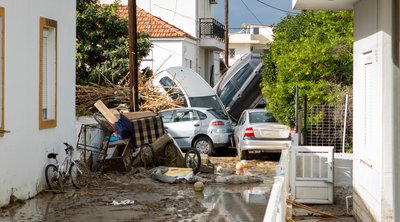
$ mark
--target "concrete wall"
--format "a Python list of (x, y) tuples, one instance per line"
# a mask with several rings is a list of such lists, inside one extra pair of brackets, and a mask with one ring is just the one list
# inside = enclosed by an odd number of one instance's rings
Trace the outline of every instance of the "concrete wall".
[(391, 221), (393, 212), (392, 170), (393, 122), (393, 100), (391, 50), (391, 6), (390, 1), (366, 0), (360, 0), (354, 7), (355, 14), (354, 23), (354, 74), (353, 79), (354, 101), (354, 119), (353, 127), (354, 173), (353, 185), (354, 189), (354, 212), (359, 221)]
[[(75, 29), (75, 13), (76, 5), (75, 1), (55, 0), (18, 0), (1, 0), (0, 6), (5, 8), (5, 102), (4, 106), (5, 118), (5, 129), (12, 131), (0, 138), (0, 148), (1, 152), (0, 159), (0, 206), (8, 204), (11, 194), (21, 199), (26, 199), (32, 197), (45, 188), (44, 169), (48, 162), (47, 157), (48, 152), (59, 152), (63, 158), (63, 144), (59, 141), (64, 141), (74, 144), (76, 140), (75, 133)], [(57, 112), (57, 127), (39, 130), (39, 21), (40, 16), (58, 21), (58, 46), (57, 62), (58, 70), (57, 99), (58, 103)]]

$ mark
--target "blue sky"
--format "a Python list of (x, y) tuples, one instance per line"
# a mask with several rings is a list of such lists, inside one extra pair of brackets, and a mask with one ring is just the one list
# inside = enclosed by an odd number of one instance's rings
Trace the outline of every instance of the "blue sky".
[[(272, 8), (264, 4), (266, 4), (287, 11), (293, 12), (291, 5), (293, 0), (229, 0), (229, 24), (230, 32), (235, 32), (239, 31), (243, 23), (248, 24), (260, 24), (260, 23), (269, 25), (272, 24), (277, 24), (284, 17), (289, 13), (283, 12)], [(215, 13), (216, 13), (217, 20), (224, 24), (225, 24), (225, 0), (218, 0)], [(243, 4), (245, 3), (247, 7)]]
[[(283, 12), (279, 10), (271, 8), (267, 5), (286, 11), (294, 12), (291, 7), (292, 0), (229, 0), (229, 24), (230, 32), (236, 32), (240, 30), (242, 24), (260, 24), (260, 23), (269, 25), (276, 24), (289, 13)], [(217, 20), (224, 24), (225, 24), (225, 0), (219, 0), (215, 11)], [(111, 3), (115, 0), (99, 0), (103, 3)], [(127, 0), (121, 0), (123, 4), (127, 4)]]

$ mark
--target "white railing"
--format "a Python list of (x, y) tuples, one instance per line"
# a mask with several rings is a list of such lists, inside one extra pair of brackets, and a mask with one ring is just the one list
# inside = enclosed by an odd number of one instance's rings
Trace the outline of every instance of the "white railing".
[(289, 184), (289, 174), (290, 170), (289, 165), (289, 153), (287, 149), (282, 151), (280, 159), (279, 164), (276, 169), (276, 175), (274, 178), (274, 183), (269, 199), (266, 211), (264, 218), (264, 222), (282, 222), (286, 221), (286, 217), (287, 205), (286, 201), (288, 196)]

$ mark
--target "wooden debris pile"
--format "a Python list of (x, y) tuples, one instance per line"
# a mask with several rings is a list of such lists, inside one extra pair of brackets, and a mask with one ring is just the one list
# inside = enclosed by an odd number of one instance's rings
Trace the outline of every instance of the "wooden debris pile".
[[(130, 92), (126, 78), (117, 85), (113, 84), (109, 84), (107, 87), (94, 84), (84, 86), (80, 85), (76, 85), (76, 106), (83, 108), (89, 111), (95, 112), (96, 110), (93, 105), (96, 101), (101, 100), (109, 107), (112, 108), (124, 106), (129, 109), (129, 98), (128, 96)], [(169, 93), (164, 93), (164, 89), (159, 90), (159, 87), (155, 86), (142, 75), (139, 75), (138, 84), (139, 82), (139, 111), (147, 111), (158, 112), (158, 111), (170, 108), (181, 107), (183, 103), (179, 100), (172, 100)]]

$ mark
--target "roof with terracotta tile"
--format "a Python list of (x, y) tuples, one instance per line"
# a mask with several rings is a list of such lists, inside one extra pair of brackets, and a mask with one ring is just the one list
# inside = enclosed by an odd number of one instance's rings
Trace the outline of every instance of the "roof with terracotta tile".
[[(137, 31), (141, 32), (145, 32), (149, 33), (150, 37), (155, 38), (160, 38), (181, 37), (186, 37), (191, 39), (196, 40), (196, 38), (180, 29), (156, 16), (153, 15), (138, 7), (137, 8)], [(118, 10), (121, 17), (128, 17), (128, 7), (125, 5), (120, 5)]]

